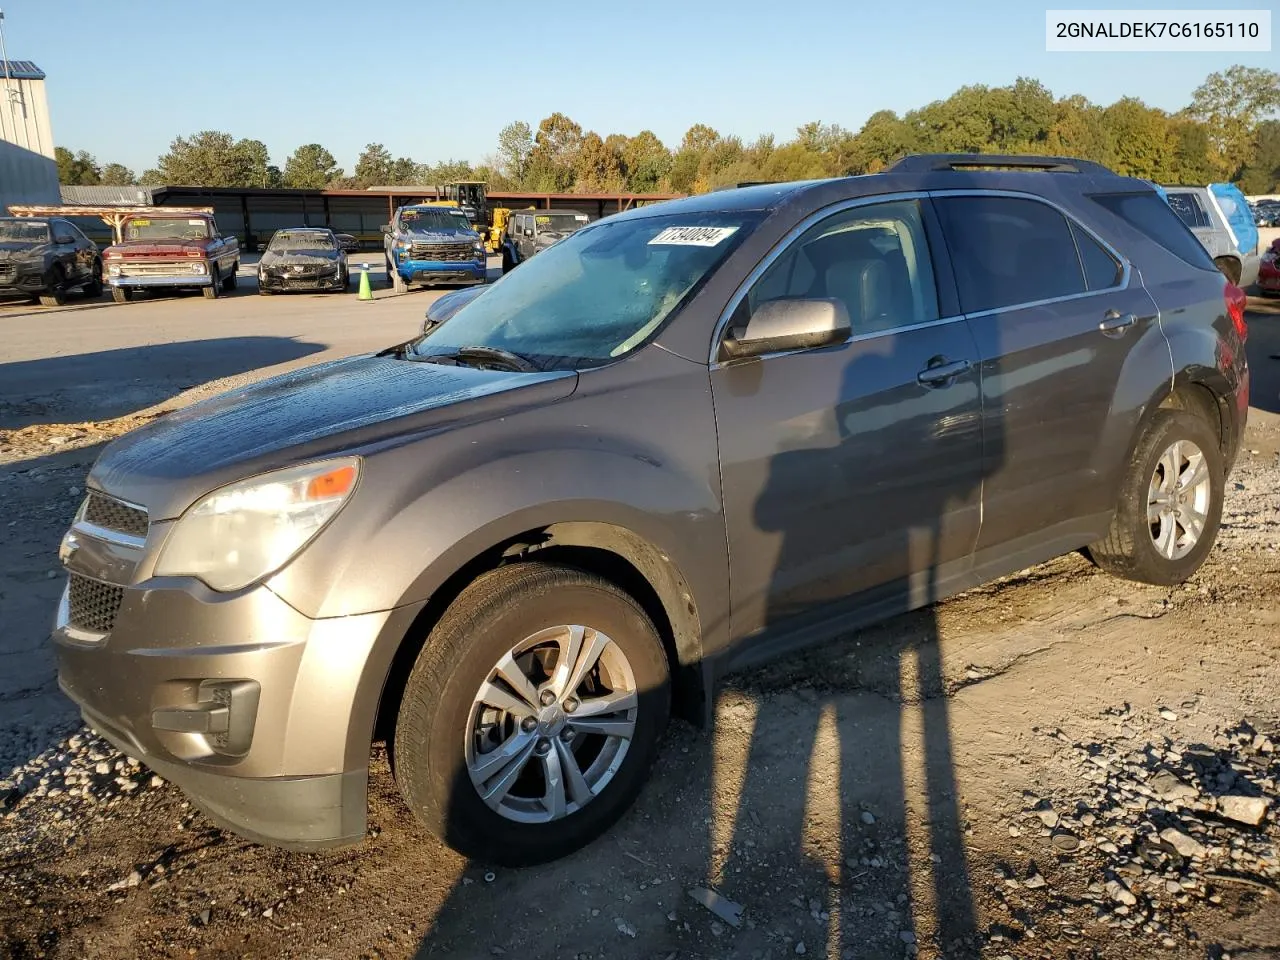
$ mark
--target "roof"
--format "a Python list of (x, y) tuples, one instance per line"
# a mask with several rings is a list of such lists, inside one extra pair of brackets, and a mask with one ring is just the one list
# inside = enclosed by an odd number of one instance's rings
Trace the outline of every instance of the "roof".
[(796, 192), (835, 180), (809, 180), (768, 184), (714, 191), (689, 197), (669, 200), (610, 216), (610, 220), (614, 219), (691, 213), (768, 210), (774, 207)]
[(64, 185), (60, 188), (62, 202), (66, 204), (96, 206), (119, 205), (147, 206), (154, 204), (154, 191), (152, 187), (134, 185), (122, 186), (96, 186)]
[(7, 65), (7, 76), (12, 79), (25, 80), (44, 80), (46, 75), (34, 62), (22, 60), (9, 60), (0, 63), (0, 77), (5, 76), (5, 71), (1, 68)]

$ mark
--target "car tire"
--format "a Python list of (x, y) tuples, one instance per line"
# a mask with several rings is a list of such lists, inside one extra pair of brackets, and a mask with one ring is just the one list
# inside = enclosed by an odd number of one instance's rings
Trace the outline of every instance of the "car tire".
[[(392, 752), (394, 774), (408, 806), (430, 831), (459, 853), (508, 866), (530, 865), (556, 859), (584, 846), (613, 825), (633, 803), (646, 780), (670, 712), (670, 678), (664, 647), (650, 619), (634, 599), (604, 578), (565, 566), (521, 562), (482, 575), (459, 595), (432, 630), (411, 671), (399, 707)], [(557, 681), (556, 663), (573, 647), (571, 625), (580, 641), (579, 653), (601, 651), (586, 679), (570, 691), (571, 676)], [(505, 678), (517, 669), (524, 673), (527, 693), (539, 703), (512, 693), (520, 688), (497, 679), (500, 668)], [(615, 733), (626, 726), (630, 737), (587, 730), (603, 716)], [(506, 694), (508, 709), (491, 706), (493, 689)], [(486, 802), (472, 776), (499, 798)], [(572, 755), (579, 777), (568, 776), (565, 757)], [(512, 773), (506, 792), (493, 787)], [(606, 703), (620, 703), (625, 710), (604, 710)], [(509, 764), (494, 753), (512, 750)], [(591, 715), (573, 714), (594, 702)]]
[(233, 266), (229, 274), (225, 279), (223, 286), (223, 291), (236, 291), (238, 284), (238, 275), (239, 265), (238, 260)]
[(1219, 257), (1214, 260), (1214, 263), (1227, 280), (1234, 285), (1239, 285), (1242, 274), (1242, 267), (1240, 261), (1231, 257)]
[(210, 264), (210, 283), (201, 288), (204, 299), (215, 299), (219, 297), (221, 291), (222, 279), (219, 274), (216, 264)]
[(112, 287), (112, 300), (117, 303), (126, 303), (133, 299), (134, 291), (127, 288), (117, 287)]
[(103, 292), (102, 265), (100, 261), (95, 261), (91, 273), (91, 278), (89, 282), (83, 285), (82, 292), (86, 297), (95, 299), (101, 297)]
[(43, 306), (47, 307), (62, 306), (65, 302), (66, 291), (65, 274), (61, 265), (55, 265), (51, 270), (49, 289), (39, 295), (39, 303)]
[(1189, 579), (1203, 563), (1214, 545), (1221, 517), (1224, 483), (1223, 459), (1216, 433), (1200, 416), (1181, 410), (1158, 410), (1135, 450), (1122, 484), (1119, 502), (1107, 536), (1088, 547), (1089, 556), (1102, 570), (1132, 581), (1165, 586), (1175, 585)]

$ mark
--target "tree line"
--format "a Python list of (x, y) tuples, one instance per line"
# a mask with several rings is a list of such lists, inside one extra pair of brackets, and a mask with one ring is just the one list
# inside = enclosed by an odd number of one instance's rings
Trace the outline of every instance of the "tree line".
[[(855, 132), (836, 124), (809, 122), (798, 128), (794, 138), (780, 142), (770, 133), (749, 143), (700, 122), (689, 128), (678, 145), (667, 146), (652, 131), (602, 136), (557, 111), (534, 127), (518, 119), (500, 130), (494, 152), (478, 164), (452, 160), (428, 164), (393, 155), (380, 143), (367, 144), (349, 175), (321, 143), (299, 146), (280, 167), (272, 164), (265, 144), (213, 130), (176, 138), (162, 157), (139, 178), (139, 183), (241, 187), (360, 188), (375, 186), (432, 186), (460, 179), (485, 179), (493, 190), (580, 193), (652, 192), (695, 193), (746, 181), (780, 181), (877, 172), (908, 153), (958, 152), (1063, 155), (1100, 162), (1122, 174), (1168, 184), (1233, 181), (1249, 194), (1280, 191), (1280, 73), (1237, 65), (1205, 78), (1184, 109), (1170, 113), (1127, 96), (1105, 107), (1078, 95), (1057, 98), (1037, 80), (1022, 77), (1008, 87), (964, 86), (949, 97), (900, 115), (890, 110), (877, 111)], [(133, 183), (132, 171), (113, 163), (100, 168), (92, 155), (57, 148), (62, 183)]]

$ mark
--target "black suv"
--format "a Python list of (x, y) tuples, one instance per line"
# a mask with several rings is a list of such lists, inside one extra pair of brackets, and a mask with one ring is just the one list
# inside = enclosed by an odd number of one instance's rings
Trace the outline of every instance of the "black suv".
[(368, 760), (373, 737), (393, 743), (394, 773), (411, 810), (457, 849), (507, 863), (563, 855), (609, 827), (641, 790), (671, 709), (705, 717), (718, 676), (1083, 547), (1102, 568), (1136, 580), (1170, 585), (1191, 575), (1211, 551), (1248, 407), (1243, 299), (1153, 187), (1088, 163), (1043, 158), (909, 157), (880, 175), (727, 190), (612, 215), (567, 236), (404, 345), (291, 372), (162, 417), (107, 446), (89, 475), (86, 504), (61, 549), (70, 576), (55, 628), (61, 684), (103, 735), (180, 786), (223, 823), (256, 839), (298, 847), (354, 842), (365, 836)]
[(36, 300), (46, 306), (62, 305), (67, 292), (78, 286), (88, 297), (99, 297), (102, 292), (102, 264), (99, 247), (70, 222), (62, 219), (35, 219), (0, 217), (0, 297), (17, 295)]

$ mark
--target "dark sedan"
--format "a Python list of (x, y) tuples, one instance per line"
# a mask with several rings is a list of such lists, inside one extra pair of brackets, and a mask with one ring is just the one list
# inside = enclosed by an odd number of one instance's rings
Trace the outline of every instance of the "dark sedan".
[(87, 296), (96, 297), (102, 294), (102, 262), (97, 245), (68, 221), (2, 217), (0, 221), (0, 297), (19, 296), (37, 301), (46, 306), (62, 305), (67, 291), (79, 286)]
[(259, 293), (265, 295), (279, 292), (301, 290), (316, 292), (346, 290), (349, 280), (349, 273), (342, 244), (332, 230), (325, 228), (290, 228), (277, 231), (272, 237), (258, 265)]

